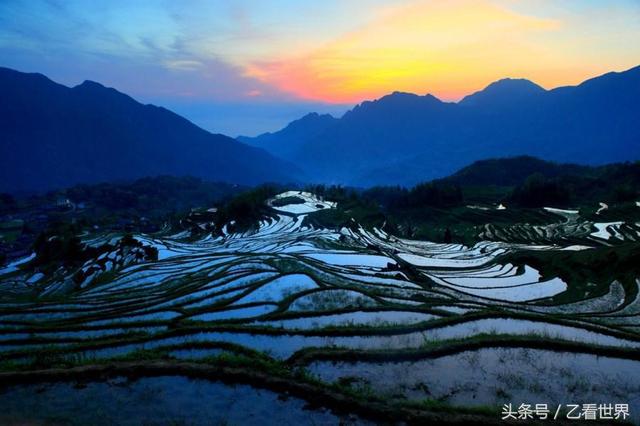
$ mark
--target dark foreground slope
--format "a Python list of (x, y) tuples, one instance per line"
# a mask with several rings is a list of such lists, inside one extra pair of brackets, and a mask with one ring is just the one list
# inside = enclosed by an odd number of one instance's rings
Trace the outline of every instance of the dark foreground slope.
[(261, 149), (247, 146), (223, 135), (211, 134), (172, 112), (160, 107), (141, 104), (128, 96), (117, 91), (89, 81), (72, 88), (60, 85), (39, 74), (27, 74), (0, 67), (0, 191), (40, 190), (68, 186), (74, 184), (128, 179), (162, 174), (189, 175), (215, 180), (246, 184), (253, 184), (265, 181), (292, 181), (293, 166), (273, 157)]

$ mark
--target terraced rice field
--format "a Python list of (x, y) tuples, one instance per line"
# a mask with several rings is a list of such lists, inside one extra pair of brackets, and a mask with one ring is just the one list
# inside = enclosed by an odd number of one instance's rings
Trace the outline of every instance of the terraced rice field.
[[(97, 425), (126, 425), (137, 426), (143, 424), (226, 424), (263, 425), (268, 418), (274, 424), (288, 425), (303, 424), (311, 420), (317, 424), (336, 424), (342, 420), (327, 410), (317, 410), (310, 412), (305, 401), (297, 398), (281, 398), (277, 393), (244, 385), (229, 386), (219, 382), (197, 381), (178, 376), (149, 377), (131, 382), (121, 376), (104, 383), (91, 382), (81, 392), (68, 383), (57, 383), (44, 386), (36, 385), (20, 387), (0, 396), (3, 412), (0, 416), (0, 423), (6, 424), (16, 418), (29, 418), (34, 411), (53, 420), (54, 425), (61, 417), (60, 412), (74, 413), (72, 424)], [(26, 398), (31, 402), (28, 406), (23, 403)], [(101, 417), (96, 420), (95, 413), (101, 413)], [(367, 424), (364, 420), (358, 419), (358, 423)]]
[[(274, 217), (263, 220), (256, 231), (195, 238), (187, 233), (134, 236), (140, 241), (159, 250), (158, 261), (126, 262), (114, 254), (84, 265), (90, 273), (80, 285), (71, 285), (68, 275), (49, 278), (21, 273), (15, 264), (0, 272), (0, 290), (4, 296), (0, 308), (0, 358), (12, 365), (31, 364), (48, 354), (89, 363), (153, 350), (175, 360), (194, 360), (251, 350), (303, 369), (326, 383), (344, 383), (398, 400), (432, 399), (461, 406), (499, 406), (504, 402), (524, 403), (629, 403), (634, 417), (640, 412), (640, 280), (632, 291), (614, 280), (606, 292), (557, 305), (553, 298), (571, 289), (560, 277), (545, 278), (532, 266), (516, 266), (504, 261), (506, 255), (525, 250), (546, 251), (587, 250), (596, 246), (638, 240), (638, 224), (594, 224), (581, 220), (575, 211), (557, 211), (558, 223), (546, 226), (517, 225), (503, 230), (487, 224), (482, 241), (472, 247), (401, 239), (378, 229), (367, 230), (356, 224), (338, 230), (309, 227), (305, 218), (315, 210), (336, 207), (303, 193), (304, 203), (274, 207)], [(36, 301), (21, 299), (19, 295), (35, 287), (46, 297)], [(86, 241), (91, 244), (118, 239), (119, 235), (102, 235)]]

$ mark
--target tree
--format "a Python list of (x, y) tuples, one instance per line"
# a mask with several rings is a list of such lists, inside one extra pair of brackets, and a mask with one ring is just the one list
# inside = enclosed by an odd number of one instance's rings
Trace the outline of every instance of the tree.
[(448, 243), (446, 244), (452, 243), (452, 234), (450, 228), (447, 227), (445, 230), (443, 238), (444, 243)]
[(571, 193), (567, 185), (563, 185), (559, 179), (548, 179), (540, 173), (535, 173), (527, 177), (524, 183), (513, 190), (509, 197), (509, 201), (518, 205), (525, 207), (535, 208), (549, 206), (565, 206), (570, 203)]

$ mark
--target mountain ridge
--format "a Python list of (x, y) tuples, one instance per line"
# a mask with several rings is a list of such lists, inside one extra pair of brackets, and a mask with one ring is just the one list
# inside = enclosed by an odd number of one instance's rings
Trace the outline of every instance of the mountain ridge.
[(301, 173), (294, 165), (274, 157), (262, 149), (245, 145), (224, 135), (209, 133), (182, 117), (165, 108), (138, 102), (128, 95), (89, 80), (71, 88), (57, 83), (38, 73), (24, 73), (6, 68), (0, 68), (0, 90), (3, 94), (3, 100), (0, 104), (0, 127), (2, 131), (0, 154), (2, 165), (0, 172), (0, 192), (44, 190), (80, 183), (89, 183), (164, 174), (186, 175), (241, 184), (255, 184), (267, 181), (294, 182)]
[(483, 89), (465, 97), (458, 102), (459, 105), (485, 105), (497, 102), (501, 104), (515, 101), (523, 101), (530, 97), (544, 93), (546, 90), (530, 80), (521, 78), (505, 78), (491, 83)]
[(302, 135), (317, 134), (321, 132), (339, 120), (329, 114), (321, 114), (313, 112), (291, 122), (281, 130), (274, 132), (268, 132), (255, 137), (238, 136), (236, 139), (249, 145), (262, 148), (280, 157), (287, 157), (292, 155), (291, 144), (296, 142)]
[[(468, 96), (458, 103), (444, 102), (433, 96), (394, 92), (376, 100), (362, 102), (320, 132), (298, 133), (296, 140), (278, 139), (278, 132), (272, 133), (270, 144), (279, 144), (284, 158), (299, 165), (316, 181), (365, 186), (381, 184), (397, 184), (409, 186), (426, 179), (443, 177), (476, 160), (493, 157), (530, 155), (557, 162), (573, 162), (592, 165), (640, 159), (640, 126), (636, 125), (640, 112), (640, 66), (625, 71), (608, 73), (586, 80), (576, 86), (566, 86), (548, 90), (526, 79), (501, 79)], [(263, 146), (261, 136), (249, 142), (256, 146)]]

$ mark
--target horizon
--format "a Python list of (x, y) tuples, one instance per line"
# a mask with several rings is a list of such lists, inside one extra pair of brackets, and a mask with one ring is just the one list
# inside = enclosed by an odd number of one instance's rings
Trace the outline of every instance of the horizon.
[(213, 134), (222, 134), (231, 138), (246, 137), (254, 137), (269, 133), (273, 133), (283, 129), (293, 122), (312, 114), (326, 115), (330, 115), (335, 118), (342, 118), (344, 114), (352, 110), (358, 106), (370, 102), (374, 102), (391, 95), (398, 94), (404, 94), (422, 97), (431, 96), (442, 102), (458, 104), (467, 97), (485, 90), (492, 85), (504, 81), (526, 81), (539, 87), (546, 92), (565, 87), (573, 87), (578, 86), (590, 80), (609, 74), (617, 74), (626, 72), (636, 68), (640, 67), (640, 63), (629, 68), (622, 70), (613, 70), (594, 76), (589, 77), (573, 85), (562, 85), (554, 87), (545, 87), (530, 79), (519, 77), (503, 77), (488, 83), (483, 87), (469, 93), (465, 94), (460, 98), (455, 100), (449, 100), (443, 99), (431, 92), (422, 93), (399, 91), (394, 91), (384, 94), (379, 97), (370, 99), (364, 99), (355, 104), (341, 106), (345, 109), (337, 113), (329, 111), (325, 112), (313, 110), (309, 110), (300, 114), (284, 124), (280, 127), (266, 130), (257, 134), (249, 134), (245, 133), (229, 134), (225, 133), (214, 128), (207, 128), (206, 124), (202, 124), (202, 120), (198, 120), (198, 114), (197, 110), (191, 110), (191, 113), (184, 114), (180, 112), (181, 108), (175, 109), (161, 104), (157, 104), (152, 102), (146, 103), (132, 95), (121, 90), (117, 87), (106, 85), (99, 81), (88, 78), (74, 85), (67, 85), (53, 79), (49, 76), (41, 72), (29, 72), (7, 67), (5, 68), (22, 73), (29, 74), (38, 74), (43, 76), (53, 82), (69, 88), (73, 88), (81, 85), (85, 82), (90, 82), (97, 83), (106, 88), (114, 89), (120, 93), (129, 96), (138, 103), (163, 107), (187, 119), (199, 127)]
[(220, 2), (194, 2), (187, 7), (155, 2), (142, 2), (132, 5), (117, 1), (98, 6), (79, 2), (37, 1), (27, 2), (16, 0), (0, 3), (0, 53), (6, 58), (3, 65), (26, 72), (39, 72), (70, 87), (89, 79), (126, 93), (143, 103), (163, 105), (211, 132), (252, 136), (278, 129), (311, 111), (339, 116), (355, 105), (393, 92), (430, 93), (444, 101), (457, 101), (501, 78), (526, 78), (547, 89), (573, 85), (606, 72), (624, 70), (640, 63), (640, 28), (636, 23), (640, 13), (640, 4), (630, 0), (596, 2), (572, 0), (560, 3), (551, 1), (459, 0), (443, 3), (424, 0), (400, 1), (363, 0), (355, 2), (330, 1), (312, 5), (284, 0), (272, 2), (244, 1), (231, 5)]

